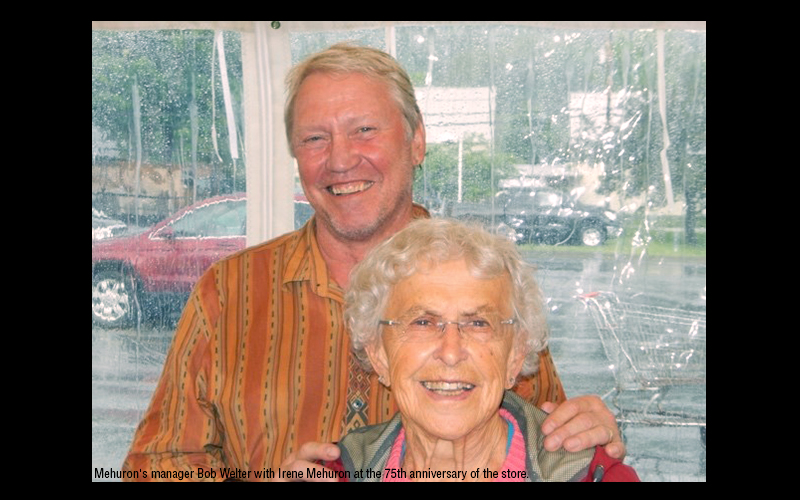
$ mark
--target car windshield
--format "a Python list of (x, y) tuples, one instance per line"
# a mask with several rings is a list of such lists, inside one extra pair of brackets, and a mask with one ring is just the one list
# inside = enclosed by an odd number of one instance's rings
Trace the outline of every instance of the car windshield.
[(562, 197), (556, 193), (544, 191), (539, 192), (531, 193), (533, 200), (535, 206), (544, 207), (557, 207), (561, 206), (562, 202)]
[(246, 204), (244, 200), (222, 201), (199, 207), (186, 213), (181, 218), (169, 224), (175, 238), (225, 237), (244, 236), (246, 220)]

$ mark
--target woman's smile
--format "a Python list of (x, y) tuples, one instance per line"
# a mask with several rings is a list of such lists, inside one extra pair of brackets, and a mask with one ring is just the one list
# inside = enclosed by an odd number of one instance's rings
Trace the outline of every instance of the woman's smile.
[(431, 381), (422, 381), (421, 384), (426, 390), (440, 396), (451, 397), (465, 395), (470, 392), (475, 388), (475, 385), (467, 382), (433, 380)]

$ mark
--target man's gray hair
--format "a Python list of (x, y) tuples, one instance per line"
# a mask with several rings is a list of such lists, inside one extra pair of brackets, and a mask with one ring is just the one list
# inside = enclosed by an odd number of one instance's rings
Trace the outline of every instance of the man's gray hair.
[(379, 341), (380, 330), (379, 325), (393, 287), (402, 280), (439, 264), (463, 258), (473, 276), (482, 279), (490, 279), (506, 275), (510, 276), (512, 287), (511, 296), (517, 340), (525, 343), (530, 350), (522, 369), (521, 374), (532, 374), (538, 370), (539, 353), (547, 344), (548, 331), (541, 292), (533, 276), (534, 268), (522, 259), (513, 242), (491, 234), (482, 228), (443, 218), (417, 220), (372, 250), (363, 261), (353, 269), (345, 299), (345, 320), (350, 332), (354, 352), (365, 368), (372, 369), (365, 351), (366, 346)]
[(338, 43), (325, 50), (310, 56), (291, 69), (286, 78), (286, 87), (287, 97), (284, 114), (285, 127), (290, 150), (294, 155), (292, 143), (294, 112), (296, 97), (302, 83), (310, 75), (317, 72), (335, 74), (359, 73), (386, 84), (389, 91), (397, 103), (405, 119), (407, 138), (410, 140), (417, 129), (422, 123), (422, 115), (417, 103), (413, 86), (406, 72), (398, 62), (388, 54), (378, 49), (346, 43)]

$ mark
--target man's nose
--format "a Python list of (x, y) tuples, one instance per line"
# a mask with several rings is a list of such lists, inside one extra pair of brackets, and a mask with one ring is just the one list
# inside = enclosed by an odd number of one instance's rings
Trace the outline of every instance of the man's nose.
[(337, 135), (332, 138), (328, 169), (335, 172), (345, 172), (355, 167), (358, 163), (358, 156), (351, 140), (345, 135)]

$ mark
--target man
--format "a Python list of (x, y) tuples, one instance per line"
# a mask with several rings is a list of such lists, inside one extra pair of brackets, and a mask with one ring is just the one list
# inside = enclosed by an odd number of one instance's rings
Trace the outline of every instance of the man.
[[(212, 266), (198, 282), (186, 306), (150, 406), (136, 432), (124, 469), (150, 471), (216, 471), (216, 480), (226, 479), (218, 469), (237, 469), (245, 472), (236, 479), (263, 480), (280, 469), (302, 471), (314, 461), (336, 459), (338, 448), (330, 444), (352, 428), (388, 420), (396, 410), (390, 392), (363, 370), (352, 354), (342, 318), (343, 294), (351, 268), (374, 246), (395, 233), (415, 217), (428, 217), (425, 209), (412, 203), (413, 170), (425, 156), (425, 131), (411, 84), (403, 69), (385, 52), (339, 44), (294, 67), (287, 79), (288, 94), (285, 121), (292, 154), (296, 157), (305, 194), (317, 213), (304, 228), (243, 251)], [(520, 384), (518, 392), (552, 414), (544, 427), (547, 448), (581, 449), (608, 443), (607, 452), (616, 458), (625, 454), (613, 416), (596, 396), (566, 400), (549, 353), (543, 353), (539, 375)]]

